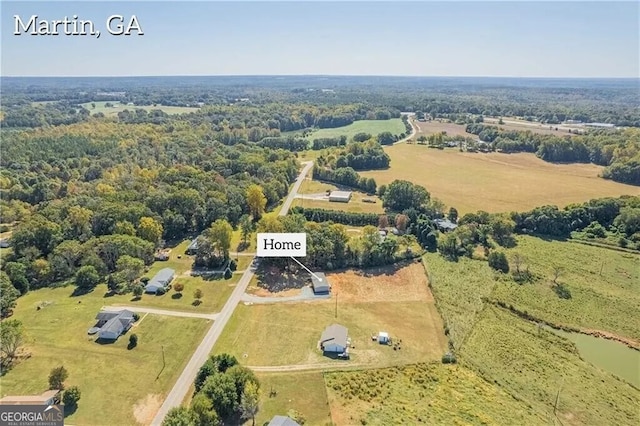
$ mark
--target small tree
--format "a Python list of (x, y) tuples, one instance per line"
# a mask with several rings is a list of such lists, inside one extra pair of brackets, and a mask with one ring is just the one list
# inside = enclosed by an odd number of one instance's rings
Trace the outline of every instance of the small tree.
[(100, 277), (95, 267), (90, 265), (88, 265), (80, 268), (77, 272), (75, 278), (75, 282), (78, 287), (83, 290), (89, 290), (94, 288), (100, 281)]
[(203, 297), (203, 293), (201, 289), (196, 289), (194, 292), (194, 298), (196, 299), (194, 302), (194, 303), (197, 307), (200, 303), (201, 305), (201, 298)]
[(378, 225), (380, 229), (384, 229), (388, 227), (389, 225), (389, 223), (388, 218), (386, 214), (382, 215), (380, 215), (378, 221)]
[(225, 270), (224, 277), (226, 279), (231, 279), (233, 274), (232, 275), (232, 271), (228, 268)]
[(142, 285), (141, 284), (137, 284), (133, 286), (132, 292), (136, 299), (139, 299), (142, 295), (144, 291), (144, 289)]
[(252, 420), (252, 425), (255, 426), (255, 415), (257, 414), (259, 406), (259, 389), (256, 383), (250, 380), (246, 384), (243, 392), (241, 398), (240, 408), (242, 413), (243, 418)]
[(53, 390), (64, 390), (64, 382), (68, 377), (68, 372), (62, 365), (51, 370), (49, 377), (49, 388)]
[(132, 334), (129, 338), (129, 343), (128, 348), (131, 349), (137, 346), (138, 341), (138, 337), (136, 334)]
[(23, 342), (23, 327), (21, 321), (14, 319), (9, 319), (0, 321), (0, 365), (4, 372), (4, 369), (10, 366), (16, 356), (19, 349)]
[(181, 283), (176, 283), (173, 287), (175, 291), (175, 292), (180, 294), (184, 289), (184, 285)]
[(62, 401), (65, 406), (65, 410), (66, 409), (74, 410), (73, 409), (77, 408), (77, 404), (81, 396), (81, 392), (77, 386), (72, 386), (63, 393)]
[(490, 267), (496, 270), (500, 271), (504, 273), (509, 273), (509, 264), (505, 254), (502, 252), (498, 252), (492, 251), (488, 256), (488, 263)]

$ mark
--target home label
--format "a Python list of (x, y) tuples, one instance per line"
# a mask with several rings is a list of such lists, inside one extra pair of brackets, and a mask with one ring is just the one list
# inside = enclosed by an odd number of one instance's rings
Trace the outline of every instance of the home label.
[(257, 233), (257, 257), (306, 257), (306, 233)]

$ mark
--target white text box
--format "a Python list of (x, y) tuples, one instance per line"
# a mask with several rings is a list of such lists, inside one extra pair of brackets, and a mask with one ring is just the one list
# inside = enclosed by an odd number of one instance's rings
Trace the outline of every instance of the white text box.
[(257, 257), (306, 257), (306, 233), (257, 233)]

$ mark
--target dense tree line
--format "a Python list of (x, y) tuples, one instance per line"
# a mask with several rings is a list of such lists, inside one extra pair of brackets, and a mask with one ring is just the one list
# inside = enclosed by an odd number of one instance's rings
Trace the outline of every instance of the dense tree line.
[[(304, 216), (306, 220), (314, 222), (333, 222), (353, 226), (378, 225), (380, 215), (372, 213), (361, 213), (332, 210), (313, 208), (304, 208), (296, 205), (291, 211), (295, 214), (300, 214)], [(395, 216), (391, 215), (388, 218), (392, 224)]]
[(334, 170), (319, 166), (316, 163), (313, 170), (313, 178), (319, 180), (330, 182), (356, 189), (369, 194), (375, 194), (377, 189), (375, 179), (362, 177), (351, 167), (346, 167), (338, 168)]
[(269, 137), (261, 139), (257, 144), (262, 147), (266, 147), (274, 149), (284, 149), (290, 151), (302, 151), (308, 149), (310, 143), (305, 139), (292, 137), (290, 136), (288, 137)]
[(331, 147), (336, 147), (345, 146), (347, 143), (347, 137), (343, 135), (342, 136), (333, 138), (319, 138), (313, 139), (312, 144), (312, 150), (319, 150)]
[[(384, 169), (389, 167), (390, 161), (390, 157), (385, 153), (380, 144), (372, 140), (365, 142), (354, 142), (350, 143), (338, 153), (334, 163), (333, 164), (335, 168), (350, 167), (356, 170)], [(319, 163), (325, 162), (323, 158)]]

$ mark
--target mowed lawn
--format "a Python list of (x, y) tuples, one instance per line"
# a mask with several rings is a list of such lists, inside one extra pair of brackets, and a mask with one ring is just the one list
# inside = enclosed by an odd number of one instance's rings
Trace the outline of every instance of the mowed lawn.
[[(52, 368), (62, 365), (68, 370), (69, 376), (65, 383), (69, 386), (77, 385), (82, 393), (77, 412), (65, 419), (69, 424), (102, 425), (148, 424), (211, 323), (207, 320), (142, 314), (140, 319), (128, 333), (112, 344), (100, 344), (95, 342), (95, 336), (89, 336), (86, 331), (95, 324), (95, 317), (102, 305), (103, 299), (92, 295), (71, 298), (71, 288), (33, 290), (19, 299), (13, 318), (23, 321), (26, 335), (26, 348), (29, 358), (22, 360), (2, 378), (1, 395), (39, 394), (48, 388), (48, 375)], [(133, 333), (139, 336), (138, 346), (132, 350), (127, 350), (128, 336)], [(163, 347), (166, 364), (163, 369)]]
[(405, 127), (401, 119), (397, 118), (398, 119), (380, 120), (360, 120), (346, 126), (334, 128), (327, 128), (315, 130), (306, 137), (307, 139), (311, 140), (323, 138), (332, 138), (344, 135), (350, 140), (355, 134), (363, 132), (376, 136), (380, 133), (387, 131), (398, 135), (406, 131)]
[[(262, 394), (258, 413), (256, 417), (255, 425), (262, 425), (268, 422), (276, 415), (286, 415), (291, 410), (295, 410), (304, 417), (306, 425), (331, 425), (331, 416), (323, 374), (319, 372), (296, 372), (292, 373), (256, 373), (260, 382)], [(270, 395), (271, 390), (275, 391), (274, 395)], [(251, 420), (245, 424), (250, 425)]]
[[(384, 210), (382, 206), (382, 201), (375, 195), (369, 195), (365, 193), (351, 190), (347, 188), (346, 190), (352, 191), (352, 198), (348, 203), (332, 202), (322, 199), (317, 200), (296, 198), (291, 206), (300, 206), (306, 208), (314, 208), (363, 213), (368, 213), (383, 214)], [(339, 190), (338, 186), (313, 180), (305, 180), (301, 186), (299, 194), (321, 194), (327, 191)], [(376, 200), (376, 203), (367, 202), (363, 202), (364, 199)]]
[[(367, 366), (385, 366), (440, 359), (446, 349), (446, 339), (443, 332), (443, 325), (427, 287), (423, 272), (422, 280), (424, 284), (416, 294), (403, 290), (403, 285), (415, 290), (419, 286), (407, 279), (394, 279), (394, 274), (387, 275), (380, 270), (375, 273), (359, 275), (351, 273), (348, 280), (340, 274), (336, 274), (336, 286), (331, 299), (309, 302), (244, 305), (239, 305), (214, 349), (214, 353), (230, 353), (243, 360), (243, 364), (254, 366), (267, 366), (338, 363), (346, 367), (350, 365)], [(334, 323), (338, 323), (348, 327), (352, 344), (350, 361), (330, 360), (316, 348), (324, 328)], [(400, 350), (394, 350), (392, 346), (381, 345), (371, 339), (371, 335), (381, 331), (387, 331), (395, 341), (402, 341)], [(357, 287), (365, 284), (373, 279), (370, 292), (358, 292)], [(403, 269), (413, 271), (420, 270), (420, 265), (416, 264)], [(414, 276), (414, 274), (394, 271), (402, 277)], [(385, 281), (393, 281), (387, 286), (385, 298)], [(332, 274), (328, 274), (328, 280), (332, 283)], [(397, 292), (405, 296), (394, 298)]]
[(387, 184), (397, 179), (408, 180), (425, 187), (435, 197), (443, 201), (446, 205), (455, 207), (461, 214), (483, 210), (490, 212), (521, 211), (548, 204), (554, 204), (562, 207), (569, 204), (607, 196), (640, 195), (640, 187), (623, 184), (597, 177), (603, 167), (590, 164), (554, 164), (546, 162), (529, 153), (508, 154), (496, 153), (463, 153), (455, 149), (432, 149), (422, 145), (399, 144), (384, 148), (391, 158), (391, 169), (361, 172), (363, 177), (373, 177), (378, 185)]
[(94, 115), (101, 112), (106, 116), (115, 116), (120, 112), (126, 110), (133, 112), (137, 109), (142, 109), (146, 111), (157, 110), (161, 110), (170, 115), (194, 112), (200, 109), (196, 107), (189, 107), (167, 106), (160, 105), (152, 106), (154, 105), (143, 106), (122, 104), (117, 101), (112, 101), (113, 107), (106, 107), (105, 105), (109, 101), (95, 101), (95, 109), (92, 105), (92, 101), (81, 105), (90, 111), (91, 115)]

